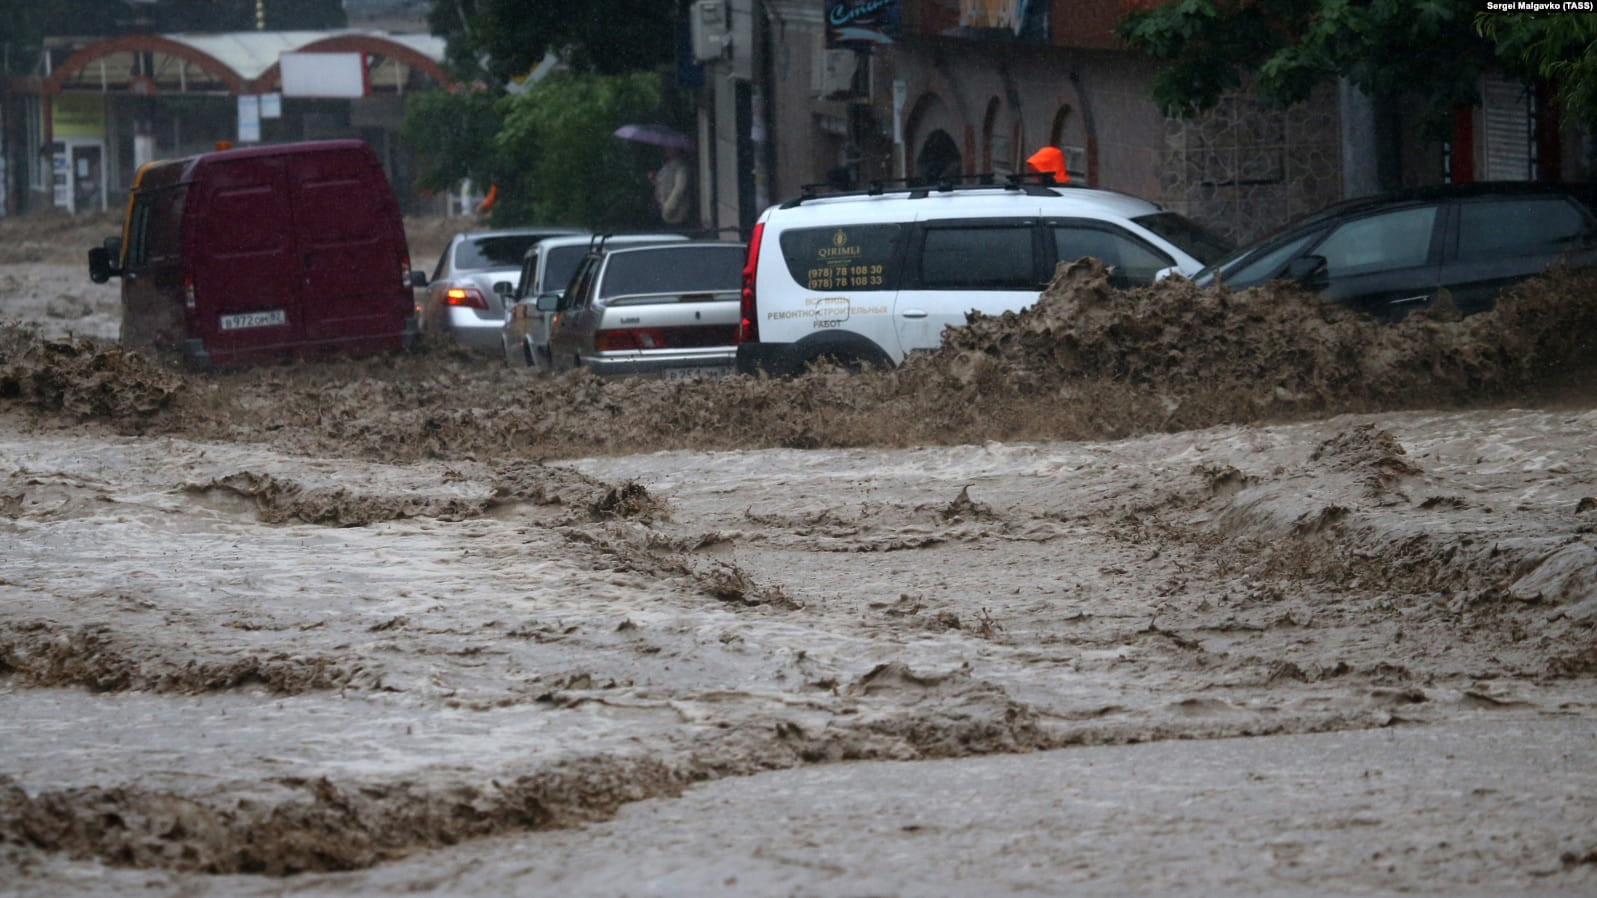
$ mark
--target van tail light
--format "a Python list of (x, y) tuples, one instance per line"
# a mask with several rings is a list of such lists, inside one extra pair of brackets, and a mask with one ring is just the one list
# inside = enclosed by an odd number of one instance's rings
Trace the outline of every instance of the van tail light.
[(185, 276), (183, 279), (183, 289), (184, 301), (186, 309), (191, 311), (197, 309), (197, 304), (193, 278), (192, 276)]
[(763, 230), (763, 223), (756, 223), (753, 228), (749, 242), (745, 265), (742, 271), (742, 286), (740, 296), (740, 321), (733, 343), (759, 342), (755, 288), (757, 264)]
[(457, 287), (448, 289), (445, 294), (445, 305), (452, 306), (487, 310), (488, 306), (481, 291), (473, 287)]
[(408, 288), (412, 286), (410, 273), (411, 269), (409, 256), (401, 257), (401, 282), (403, 286)]

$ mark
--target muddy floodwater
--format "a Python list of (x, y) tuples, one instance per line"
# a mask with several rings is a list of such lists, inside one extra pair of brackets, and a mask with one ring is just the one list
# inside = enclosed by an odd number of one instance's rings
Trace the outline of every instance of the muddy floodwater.
[[(1560, 271), (1467, 320), (1439, 309), (1396, 326), (1377, 325), (1281, 287), (1229, 295), (1176, 281), (1128, 294), (1110, 290), (1095, 263), (1064, 268), (1033, 310), (974, 322), (893, 373), (670, 383), (539, 377), (433, 342), (404, 355), (213, 373), (192, 373), (118, 347), (116, 285), (91, 285), (77, 259), (83, 223), (53, 217), (0, 233), (0, 630), (0, 895), (907, 895), (1590, 895), (1597, 892), (1597, 274)], [(418, 268), (438, 232), (437, 223), (413, 223)]]

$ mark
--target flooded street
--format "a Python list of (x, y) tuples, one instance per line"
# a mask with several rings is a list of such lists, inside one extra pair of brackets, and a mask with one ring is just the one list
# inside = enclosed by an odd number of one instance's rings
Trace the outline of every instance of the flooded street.
[[(1585, 371), (1507, 364), (1496, 350), (1440, 353), (1416, 369), (1446, 381), (1448, 359), (1470, 358), (1476, 403), (1444, 390), (1410, 405), (1332, 375), (1329, 361), (1232, 377), (1146, 386), (1136, 373), (1169, 360), (1120, 336), (1118, 368), (1097, 373), (1080, 345), (1042, 367), (1032, 328), (1013, 339), (973, 325), (969, 343), (890, 377), (640, 384), (536, 378), (451, 351), (210, 375), (181, 373), (114, 348), (115, 288), (80, 284), (84, 315), (45, 311), (77, 273), (62, 262), (0, 264), (0, 318), (22, 319), (0, 342), (0, 894), (28, 895), (786, 895), (1323, 894), (1592, 895), (1597, 877), (1597, 404), (1567, 381)], [(1376, 335), (1330, 320), (1315, 341), (1480, 339), (1475, 318)], [(1215, 413), (1231, 390), (1264, 399)]]

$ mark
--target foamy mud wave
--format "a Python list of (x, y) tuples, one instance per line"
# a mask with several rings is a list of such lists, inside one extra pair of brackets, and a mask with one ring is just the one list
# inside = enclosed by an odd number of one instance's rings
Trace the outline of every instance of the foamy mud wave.
[(1234, 293), (1221, 288), (1202, 289), (1179, 277), (1128, 292), (1109, 287), (1106, 271), (1092, 258), (1062, 266), (1039, 302), (1021, 312), (990, 316), (973, 312), (966, 327), (946, 330), (940, 351), (908, 361), (899, 377), (908, 385), (921, 379), (953, 406), (978, 408), (1029, 394), (1055, 400), (1056, 414), (1095, 436), (1120, 436), (1152, 430), (1177, 430), (1312, 414), (1474, 404), (1597, 368), (1597, 270), (1560, 270), (1508, 292), (1493, 310), (1461, 320), (1449, 301), (1389, 325), (1282, 282)]
[[(839, 760), (952, 758), (1049, 747), (1054, 741), (1040, 730), (1032, 714), (997, 688), (962, 673), (919, 676), (901, 665), (886, 665), (843, 687), (839, 701), (868, 713), (830, 716), (822, 724), (798, 719), (749, 719), (695, 738), (678, 751), (572, 757), (530, 771), (469, 775), (441, 772), (394, 780), (283, 779), (237, 785), (249, 794), (186, 796), (129, 787), (84, 787), (33, 794), (0, 779), (0, 841), (101, 860), (115, 865), (217, 873), (286, 874), (363, 868), (419, 850), (502, 833), (573, 826), (609, 818), (626, 802), (677, 794), (694, 782)], [(885, 691), (915, 708), (869, 711), (870, 697)]]
[(140, 355), (85, 339), (42, 340), (29, 328), (13, 324), (0, 325), (0, 399), (16, 400), (41, 411), (70, 415), (82, 420), (102, 420), (121, 425), (140, 425), (168, 406), (184, 383), (180, 375)]
[[(244, 499), (254, 508), (256, 520), (276, 524), (295, 522), (342, 527), (364, 526), (380, 522), (425, 517), (448, 521), (460, 521), (482, 516), (502, 507), (529, 504), (552, 507), (564, 511), (542, 522), (548, 524), (619, 519), (668, 520), (668, 507), (635, 481), (617, 485), (603, 484), (569, 469), (526, 463), (501, 465), (491, 476), (491, 487), (471, 495), (439, 495), (416, 491), (366, 490), (346, 485), (320, 486), (269, 473), (246, 470), (183, 485), (185, 492), (210, 499), (225, 495)], [(4, 495), (0, 495), (0, 515), (7, 509)]]
[(794, 379), (734, 377), (708, 382), (600, 379), (582, 371), (544, 379), (454, 347), (431, 344), (419, 352), (204, 375), (180, 374), (113, 347), (66, 341), (42, 342), (15, 328), (0, 335), (0, 395), (39, 408), (196, 439), (259, 441), (304, 454), (335, 454), (391, 461), (541, 459), (681, 449), (888, 447), (1044, 439), (1095, 439), (1350, 412), (1479, 405), (1597, 375), (1597, 271), (1564, 269), (1514, 288), (1491, 311), (1459, 320), (1448, 302), (1388, 325), (1281, 283), (1240, 292), (1199, 288), (1178, 277), (1128, 292), (1111, 288), (1101, 265), (1085, 260), (1063, 267), (1034, 307), (997, 316), (971, 315), (968, 326), (948, 329), (939, 351), (916, 355), (895, 371), (857, 375), (822, 370)]
[[(1154, 725), (1096, 720), (1045, 721), (1032, 709), (965, 669), (920, 672), (903, 663), (889, 661), (847, 682), (814, 682), (815, 699), (778, 714), (725, 720), (714, 696), (675, 703), (678, 711), (699, 732), (673, 747), (656, 745), (633, 754), (589, 754), (548, 762), (534, 769), (465, 772), (452, 768), (391, 779), (284, 778), (237, 784), (205, 795), (183, 795), (127, 786), (91, 786), (31, 793), (0, 779), (0, 841), (126, 866), (215, 873), (289, 874), (365, 868), (415, 852), (498, 834), (576, 826), (607, 819), (628, 802), (680, 794), (688, 785), (715, 779), (838, 761), (951, 759), (1082, 745), (1120, 744), (1151, 739), (1322, 731), (1390, 724), (1394, 710), (1424, 699), (1411, 691), (1377, 690), (1363, 711), (1278, 716), (1268, 722), (1220, 700), (1186, 700), (1171, 719)], [(555, 708), (573, 708), (590, 699), (580, 691), (551, 694), (546, 700)]]
[(46, 620), (9, 625), (0, 630), (0, 676), (13, 676), (20, 685), (31, 687), (82, 687), (98, 693), (134, 691), (170, 694), (195, 694), (245, 688), (262, 688), (279, 696), (374, 684), (377, 678), (359, 663), (348, 665), (326, 657), (271, 652), (224, 658), (180, 660), (169, 646), (132, 643), (110, 627), (90, 625), (66, 628)]
[(734, 606), (769, 606), (781, 609), (795, 609), (800, 607), (780, 586), (763, 583), (733, 562), (700, 554), (699, 549), (719, 543), (724, 538), (717, 534), (706, 534), (687, 539), (667, 537), (643, 525), (618, 522), (597, 528), (569, 528), (563, 534), (568, 542), (584, 546), (593, 555), (594, 563), (610, 570), (637, 573), (656, 580), (682, 580), (694, 591)]

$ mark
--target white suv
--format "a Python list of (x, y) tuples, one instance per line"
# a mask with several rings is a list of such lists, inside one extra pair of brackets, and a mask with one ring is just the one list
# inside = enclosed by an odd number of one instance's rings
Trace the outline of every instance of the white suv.
[(851, 368), (896, 366), (910, 352), (937, 348), (944, 327), (965, 325), (968, 310), (997, 314), (1034, 304), (1059, 263), (1091, 255), (1111, 270), (1111, 281), (1120, 287), (1150, 283), (1167, 268), (1190, 276), (1231, 249), (1230, 243), (1150, 201), (1115, 192), (1011, 179), (1009, 184), (925, 187), (826, 195), (807, 194), (765, 210), (752, 231), (743, 280), (737, 367), (743, 373), (794, 374), (823, 358)]

